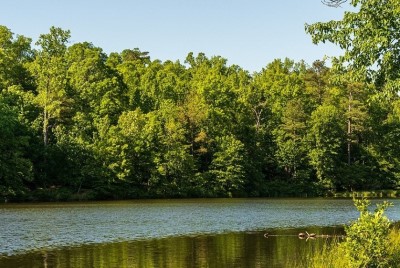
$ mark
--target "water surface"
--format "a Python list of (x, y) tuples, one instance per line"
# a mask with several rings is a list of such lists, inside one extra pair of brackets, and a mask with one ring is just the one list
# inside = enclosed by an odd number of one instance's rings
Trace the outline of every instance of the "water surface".
[[(296, 235), (299, 230), (315, 231), (319, 233), (336, 232), (336, 229), (320, 227), (342, 226), (357, 218), (358, 214), (350, 200), (312, 199), (196, 199), (194, 200), (171, 200), (46, 204), (32, 204), (4, 205), (0, 206), (0, 267), (234, 267), (253, 267), (257, 263), (266, 265), (268, 260), (268, 267), (285, 267), (283, 262), (290, 256), (302, 255), (302, 250), (323, 243), (318, 241), (300, 241)], [(391, 200), (396, 205), (388, 210), (388, 216), (393, 220), (400, 220), (400, 207), (399, 200)], [(264, 238), (263, 233), (267, 231), (288, 234), (288, 236)]]

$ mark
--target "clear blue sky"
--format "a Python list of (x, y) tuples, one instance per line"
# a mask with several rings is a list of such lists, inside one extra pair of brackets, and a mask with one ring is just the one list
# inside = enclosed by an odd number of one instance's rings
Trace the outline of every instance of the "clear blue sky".
[(348, 5), (346, 3), (343, 8), (330, 8), (322, 4), (320, 0), (112, 0), (6, 0), (1, 3), (0, 14), (0, 24), (8, 27), (12, 32), (30, 37), (35, 42), (40, 34), (48, 32), (51, 25), (71, 30), (71, 43), (87, 41), (103, 49), (106, 53), (119, 52), (125, 49), (137, 47), (143, 51), (149, 51), (152, 59), (183, 61), (189, 52), (203, 52), (208, 56), (218, 55), (228, 59), (228, 64), (236, 64), (251, 72), (259, 71), (275, 58), (290, 58), (297, 61), (304, 59), (308, 64), (327, 55), (337, 55), (341, 53), (334, 45), (313, 45), (310, 37), (304, 32), (304, 23), (341, 19)]

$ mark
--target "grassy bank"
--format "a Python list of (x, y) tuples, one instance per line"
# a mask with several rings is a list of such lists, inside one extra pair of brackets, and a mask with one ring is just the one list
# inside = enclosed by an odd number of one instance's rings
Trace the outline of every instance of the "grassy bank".
[(310, 255), (303, 259), (302, 262), (292, 266), (294, 267), (323, 268), (337, 268), (372, 267), (400, 267), (400, 230), (397, 228), (392, 229), (387, 237), (388, 244), (387, 259), (384, 264), (382, 262), (382, 266), (377, 265), (373, 265), (365, 266), (354, 263), (352, 263), (349, 257), (344, 245), (346, 242), (341, 243), (341, 240), (338, 240), (331, 243), (327, 243), (320, 251), (310, 253)]

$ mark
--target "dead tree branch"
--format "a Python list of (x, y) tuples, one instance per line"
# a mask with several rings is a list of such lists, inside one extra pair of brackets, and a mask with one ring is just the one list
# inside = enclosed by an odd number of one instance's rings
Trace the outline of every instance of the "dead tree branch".
[(322, 3), (328, 6), (333, 7), (340, 7), (341, 5), (342, 4), (348, 1), (346, 0), (321, 0)]

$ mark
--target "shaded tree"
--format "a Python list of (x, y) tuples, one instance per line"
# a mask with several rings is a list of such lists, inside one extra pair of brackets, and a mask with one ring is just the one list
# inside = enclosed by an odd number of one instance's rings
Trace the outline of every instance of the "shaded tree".
[(22, 197), (27, 190), (26, 183), (33, 181), (33, 166), (31, 160), (27, 157), (29, 145), (29, 137), (27, 129), (19, 122), (17, 112), (11, 107), (4, 103), (2, 98), (0, 96), (0, 197), (4, 198), (5, 202), (8, 198)]

